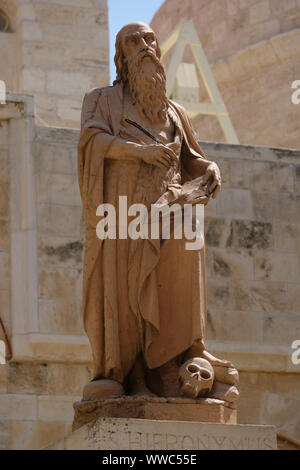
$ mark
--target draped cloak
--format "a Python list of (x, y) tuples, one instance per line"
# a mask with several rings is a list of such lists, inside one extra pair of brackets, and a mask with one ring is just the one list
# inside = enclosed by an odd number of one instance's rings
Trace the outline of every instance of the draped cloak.
[[(134, 203), (143, 203), (148, 208), (163, 195), (167, 195), (167, 200), (174, 199), (180, 191), (181, 185), (188, 177), (182, 164), (182, 154), (188, 153), (189, 157), (206, 158), (197, 142), (189, 120), (181, 106), (169, 100), (169, 112), (177, 131), (178, 166), (170, 170), (163, 170), (138, 160), (114, 160), (104, 158), (116, 136), (142, 144), (154, 144), (149, 138), (134, 128), (129, 129), (124, 126), (124, 118), (128, 117), (122, 83), (109, 87), (93, 89), (85, 95), (82, 108), (81, 131), (78, 146), (78, 177), (86, 229), (83, 274), (83, 314), (84, 326), (90, 341), (94, 363), (94, 376), (110, 378), (122, 382), (133, 366), (138, 354), (142, 352), (147, 367), (151, 369), (161, 366), (187, 349), (196, 341), (203, 341), (206, 318), (205, 247), (191, 252), (185, 249), (185, 240), (137, 239), (99, 239), (96, 234), (96, 226), (100, 219), (96, 214), (97, 207), (103, 203), (112, 203), (118, 212), (120, 194), (128, 197), (128, 207)], [(101, 148), (93, 146), (96, 134), (101, 140)]]

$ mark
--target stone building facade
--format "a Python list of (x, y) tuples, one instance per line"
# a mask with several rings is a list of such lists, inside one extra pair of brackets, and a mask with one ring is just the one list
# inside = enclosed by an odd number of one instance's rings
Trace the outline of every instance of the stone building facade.
[[(241, 144), (260, 145), (293, 148), (300, 148), (300, 105), (292, 104), (291, 97), (293, 92), (291, 85), (296, 80), (300, 80), (300, 0), (294, 0), (171, 0), (166, 0), (156, 13), (151, 24), (161, 42), (166, 39), (181, 20), (193, 20), (216, 81)], [(193, 123), (201, 139), (207, 141), (224, 141), (224, 136), (216, 117), (203, 115), (194, 119)], [(210, 101), (200, 78), (199, 101)], [(183, 61), (192, 62), (192, 56), (187, 49)], [(167, 64), (170, 55), (165, 58)]]
[[(5, 106), (0, 107), (1, 204), (0, 209), (0, 286), (1, 314), (12, 345), (13, 359), (0, 367), (0, 442), (2, 448), (41, 448), (70, 432), (73, 415), (72, 403), (80, 398), (83, 386), (92, 376), (90, 348), (82, 327), (81, 312), (81, 285), (83, 234), (82, 211), (77, 182), (76, 152), (79, 130), (35, 126), (32, 98), (11, 94)], [(299, 265), (300, 261), (299, 242), (300, 231), (299, 208), (300, 175), (299, 168), (299, 151), (209, 143), (202, 143), (208, 158), (220, 164), (224, 182), (222, 193), (206, 207), (206, 231), (208, 290), (208, 312), (207, 347), (221, 356), (232, 360), (240, 370), (241, 395), (238, 405), (238, 423), (276, 424), (280, 432), (294, 442), (300, 440), (299, 423), (300, 398), (299, 389), (300, 366), (292, 363), (292, 342), (300, 337), (299, 305), (300, 299)]]
[[(11, 21), (11, 32), (0, 32), (0, 65), (0, 79), (4, 79), (9, 90), (34, 94), (35, 98), (17, 93), (8, 93), (6, 105), (0, 105), (0, 314), (12, 348), (13, 358), (0, 368), (0, 449), (39, 449), (69, 433), (73, 416), (72, 404), (81, 397), (82, 389), (92, 375), (91, 352), (82, 327), (81, 305), (82, 250), (84, 237), (81, 204), (77, 181), (77, 146), (79, 131), (70, 127), (79, 127), (78, 115), (83, 94), (88, 88), (108, 84), (107, 16), (106, 3), (101, 0), (0, 0), (0, 7)], [(238, 423), (276, 424), (283, 438), (295, 443), (300, 442), (299, 417), (300, 404), (299, 383), (300, 366), (292, 363), (292, 341), (300, 339), (299, 310), (300, 231), (299, 206), (300, 182), (299, 151), (273, 148), (280, 144), (278, 133), (272, 137), (271, 148), (205, 143), (201, 144), (208, 157), (219, 164), (223, 175), (223, 190), (219, 197), (206, 208), (206, 232), (208, 289), (208, 306), (207, 347), (221, 356), (231, 359), (239, 369), (241, 381), (238, 414)], [(202, 139), (211, 137), (204, 119), (199, 132)], [(245, 121), (240, 125), (233, 119), (237, 132), (250, 132)], [(216, 67), (222, 67), (223, 58), (207, 54)], [(246, 94), (241, 105), (253, 111), (251, 98)], [(227, 45), (232, 47), (233, 61), (238, 57), (231, 39)], [(285, 126), (288, 119), (283, 117), (281, 128), (291, 135)], [(283, 46), (283, 37), (278, 37), (283, 51), (294, 50)], [(248, 55), (253, 43), (244, 43)], [(166, 19), (166, 34), (172, 26)], [(289, 66), (290, 60), (283, 60), (282, 67)], [(0, 326), (0, 340), (6, 339)], [(234, 2), (241, 9), (245, 2)], [(299, 34), (286, 29), (286, 34)], [(60, 83), (58, 91), (52, 84)], [(235, 90), (233, 81), (228, 89)], [(256, 90), (252, 79), (252, 94)], [(97, 24), (95, 18), (103, 14)]]
[(84, 94), (88, 89), (98, 86), (104, 86), (109, 83), (108, 29), (107, 6), (107, 0), (0, 0), (0, 19), (1, 11), (8, 17), (10, 28), (6, 32), (0, 29), (0, 79), (6, 83), (7, 91), (30, 94), (35, 96), (35, 116), (38, 124), (65, 127), (79, 127), (79, 122), (81, 105)]

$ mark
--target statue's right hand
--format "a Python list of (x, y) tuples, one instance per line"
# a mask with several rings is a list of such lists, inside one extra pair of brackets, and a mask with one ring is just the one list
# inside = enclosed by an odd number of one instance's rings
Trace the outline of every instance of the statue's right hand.
[(159, 168), (166, 169), (170, 169), (171, 165), (178, 161), (178, 159), (174, 151), (169, 147), (162, 144), (154, 144), (152, 145), (142, 145), (140, 149), (140, 156), (145, 163), (157, 166)]

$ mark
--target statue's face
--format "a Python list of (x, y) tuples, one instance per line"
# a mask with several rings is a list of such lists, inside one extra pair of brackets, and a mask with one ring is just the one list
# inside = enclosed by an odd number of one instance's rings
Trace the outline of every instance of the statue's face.
[(123, 34), (122, 41), (123, 51), (126, 62), (131, 59), (137, 56), (141, 51), (145, 51), (149, 50), (156, 55), (156, 39), (155, 34), (151, 28), (147, 25), (136, 23), (137, 24), (128, 25), (125, 30)]

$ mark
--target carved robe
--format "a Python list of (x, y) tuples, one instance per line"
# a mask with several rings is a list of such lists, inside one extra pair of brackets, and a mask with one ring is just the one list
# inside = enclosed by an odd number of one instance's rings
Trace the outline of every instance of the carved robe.
[[(153, 144), (152, 140), (139, 130), (127, 124), (124, 118), (137, 118), (126, 101), (122, 83), (111, 87), (93, 90), (85, 95), (82, 110), (82, 125), (78, 148), (78, 176), (86, 229), (83, 281), (83, 304), (84, 326), (91, 344), (95, 369), (93, 376), (109, 378), (122, 382), (133, 366), (139, 351), (143, 354), (147, 367), (151, 369), (162, 365), (187, 349), (196, 341), (203, 340), (206, 316), (205, 247), (197, 251), (187, 251), (183, 240), (122, 239), (110, 239), (100, 240), (96, 234), (96, 226), (100, 219), (96, 214), (97, 207), (103, 203), (113, 204), (118, 215), (119, 196), (127, 196), (128, 207), (134, 203), (142, 203), (149, 208), (164, 194), (169, 201), (177, 195), (186, 176), (182, 163), (182, 156), (185, 151), (195, 157), (205, 158), (196, 140), (189, 121), (181, 107), (170, 101), (168, 114), (176, 129), (172, 146), (178, 157), (178, 164), (163, 170), (138, 160), (114, 160), (105, 158), (110, 145), (116, 137), (142, 144)], [(101, 141), (101, 150), (95, 151), (94, 140), (97, 133)]]

